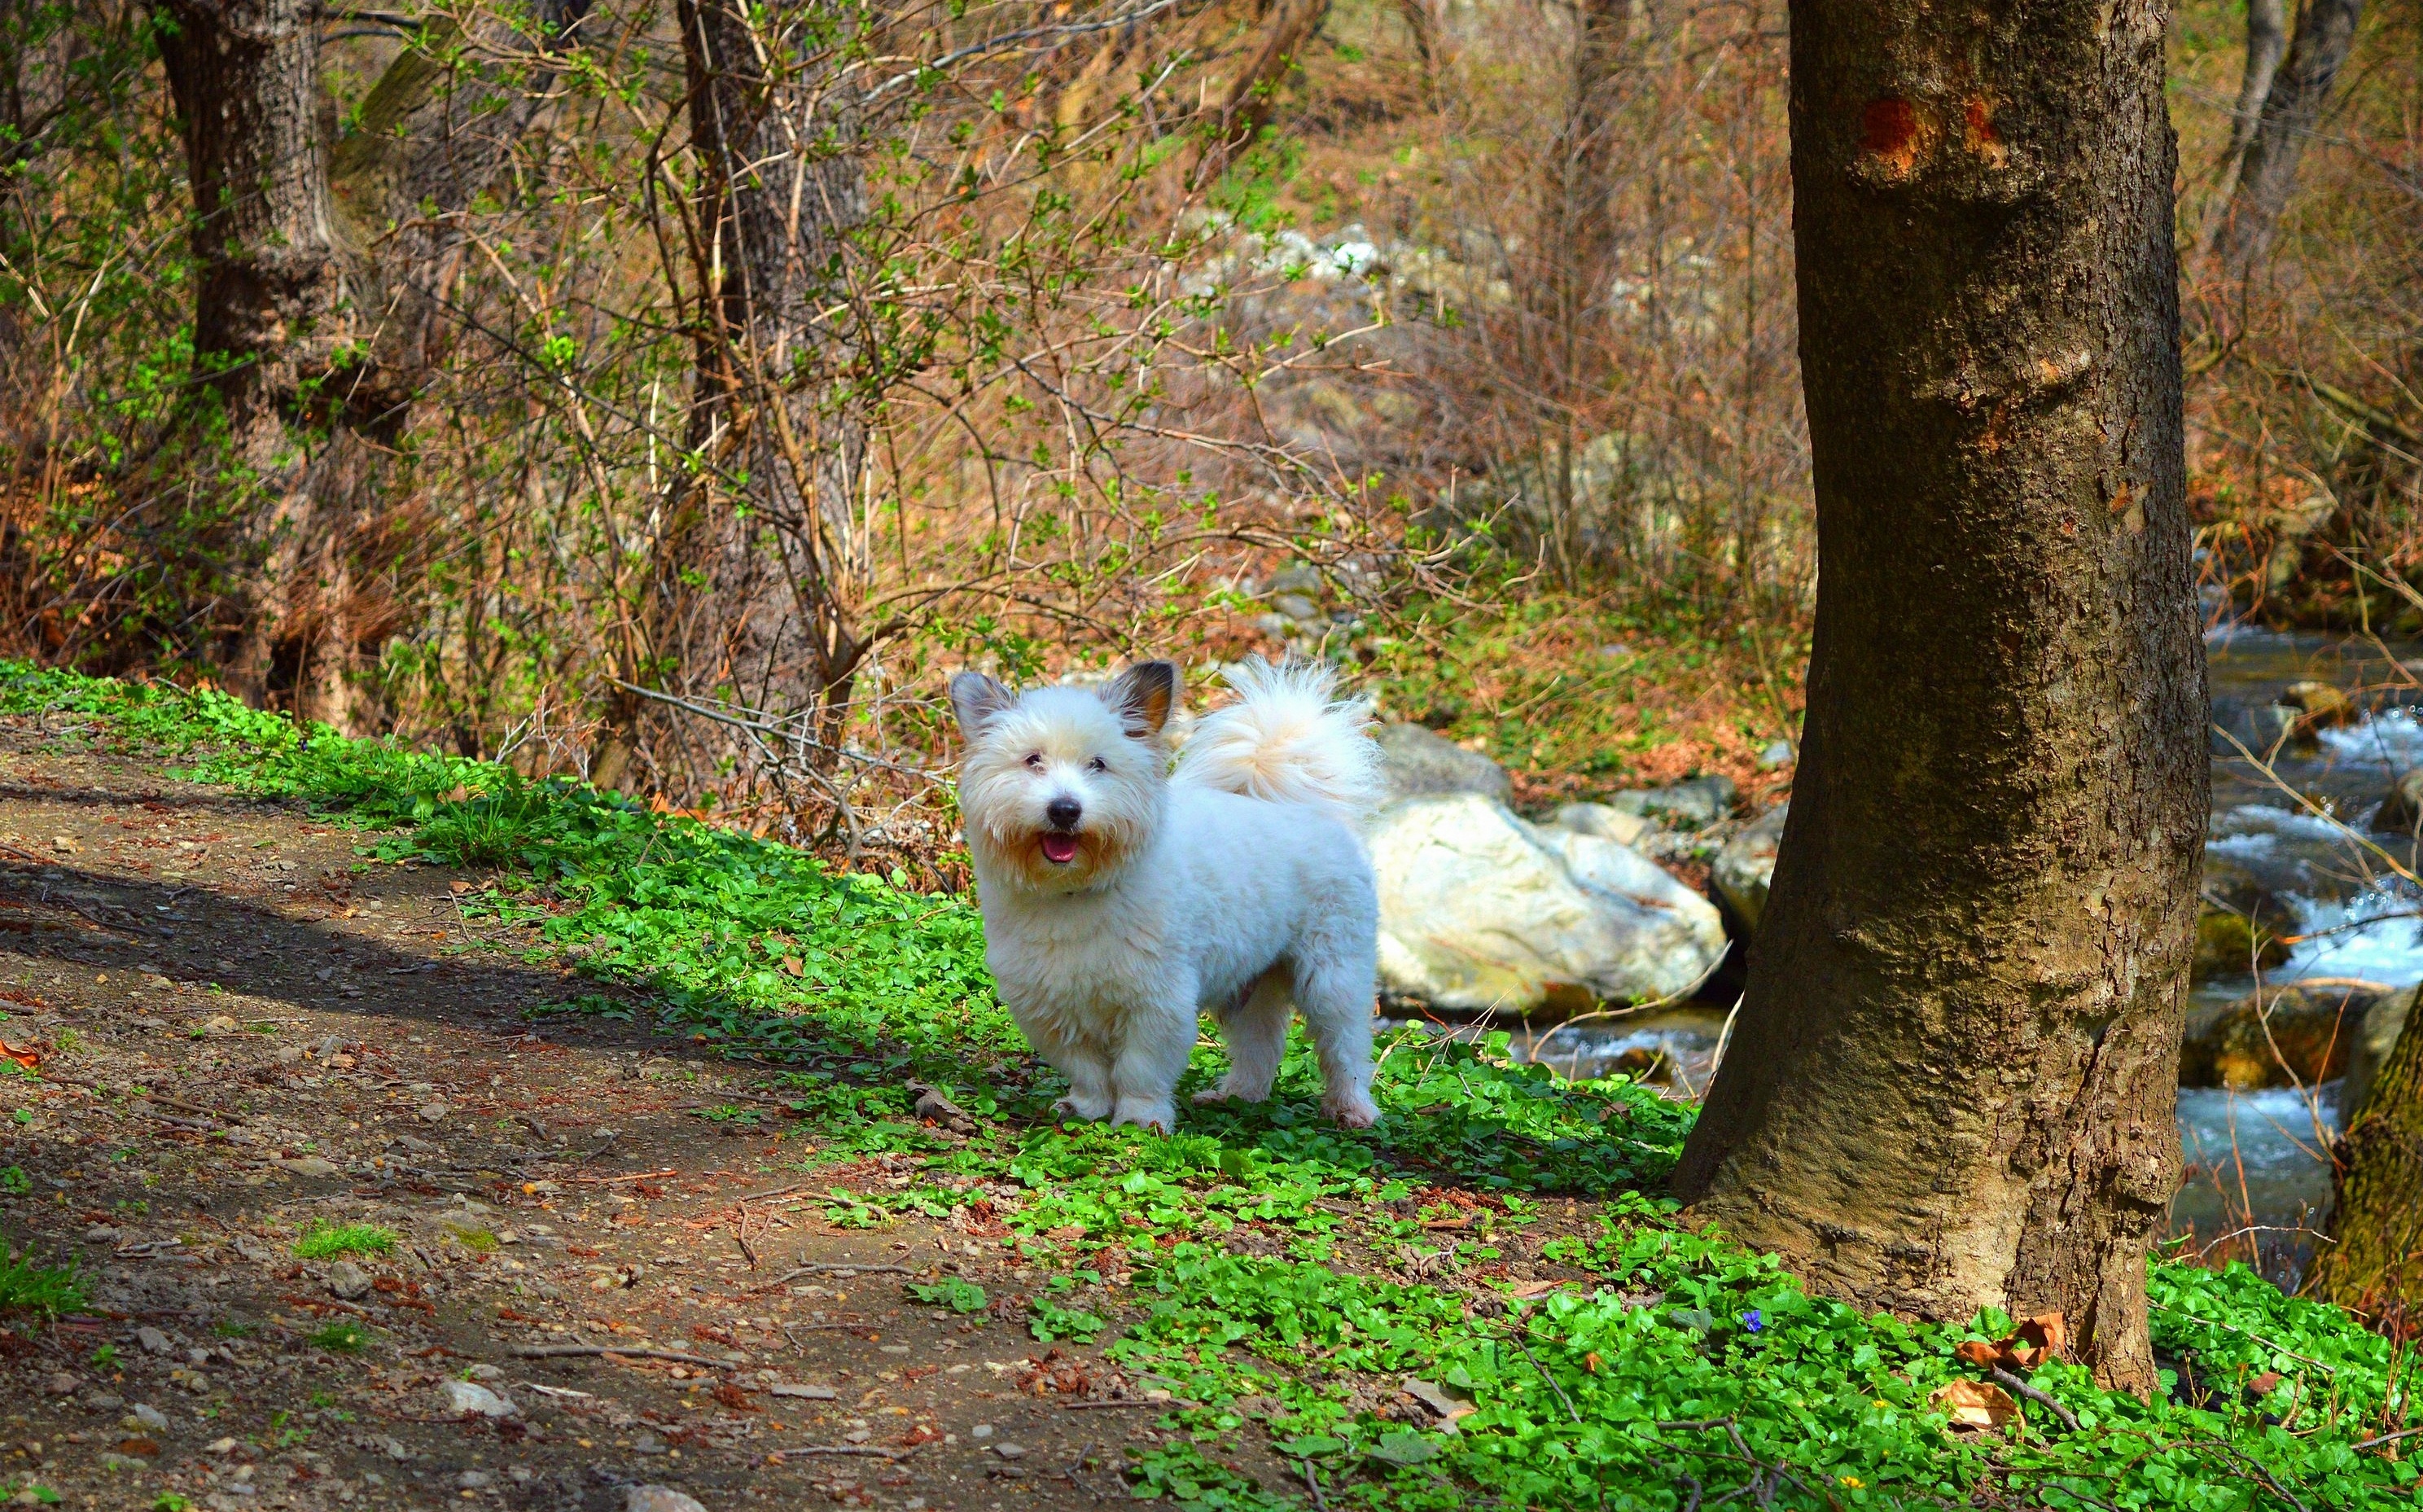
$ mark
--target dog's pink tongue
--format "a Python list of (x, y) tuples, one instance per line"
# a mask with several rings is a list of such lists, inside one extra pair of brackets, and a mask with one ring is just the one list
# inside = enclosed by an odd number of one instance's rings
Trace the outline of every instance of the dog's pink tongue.
[(1064, 864), (1074, 859), (1078, 850), (1078, 841), (1074, 836), (1060, 834), (1048, 834), (1041, 838), (1041, 849), (1047, 859), (1054, 863)]

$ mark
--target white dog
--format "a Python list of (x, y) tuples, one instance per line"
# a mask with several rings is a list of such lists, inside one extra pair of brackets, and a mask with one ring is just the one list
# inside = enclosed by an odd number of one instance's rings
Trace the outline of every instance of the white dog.
[(1137, 664), (1100, 690), (1053, 685), (1018, 695), (979, 673), (959, 674), (950, 691), (967, 746), (959, 790), (992, 969), (1004, 1002), (1039, 1053), (1069, 1079), (1067, 1113), (1171, 1131), (1174, 1089), (1188, 1062), (1202, 1009), (1216, 1013), (1230, 1057), (1228, 1075), (1198, 1100), (1267, 1098), (1282, 1057), (1291, 999), (1314, 1035), (1325, 1083), (1324, 1112), (1347, 1127), (1370, 1127), (1379, 1117), (1370, 1092), (1377, 922), (1376, 883), (1353, 820), (1378, 796), (1378, 750), (1365, 733), (1367, 706), (1335, 701), (1327, 669), (1255, 661), (1230, 672), (1241, 700), (1203, 719), (1172, 770), (1163, 733), (1178, 688), (1178, 668), (1165, 661)]

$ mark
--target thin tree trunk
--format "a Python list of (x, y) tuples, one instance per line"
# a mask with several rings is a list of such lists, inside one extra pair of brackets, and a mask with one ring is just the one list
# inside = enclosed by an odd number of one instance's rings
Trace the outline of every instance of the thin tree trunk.
[(1273, 119), (1275, 98), (1305, 45), (1317, 34), (1328, 9), (1329, 0), (1269, 0), (1255, 50), (1227, 90), (1212, 148), (1200, 171), (1215, 171), (1230, 157), (1255, 142)]
[(1869, 1307), (1963, 1319), (1982, 1305), (2066, 1314), (2080, 1354), (2105, 1382), (2143, 1393), (2155, 1386), (2145, 1291), (2146, 1251), (2179, 1176), (2175, 1074), (2208, 803), (2206, 707), (2185, 512), (2172, 186), (2176, 154), (2162, 94), (2166, 6), (2064, 0), (1987, 10), (1796, 0), (1791, 12), (1791, 117), (1802, 359), (1813, 462), (1821, 569), (1805, 737), (1789, 821), (1734, 1039), (1675, 1178), (1697, 1215), (1785, 1258), (1816, 1290)]
[(2305, 1281), (2306, 1293), (2373, 1317), (2407, 1313), (2423, 1299), (2423, 1013), (2411, 1014), (2389, 1057), (2385, 1059), (2336, 1150), (2335, 1199), (2329, 1243), (2320, 1247)]
[(2295, 189), (2302, 154), (2320, 125), (2337, 74), (2350, 53), (2361, 15), (2362, 0), (2305, 0), (2287, 59), (2266, 94), (2257, 126), (2247, 146), (2213, 245), (2221, 271), (2231, 279), (2243, 279), (2268, 251), (2281, 216)]
[(370, 612), (371, 584), (414, 576), (410, 554), (427, 549), (426, 540), (380, 528), (379, 513), (397, 507), (409, 488), (400, 445), (462, 326), (450, 308), (470, 238), (465, 215), (479, 195), (494, 190), (510, 169), (514, 151), (546, 107), (554, 73), (545, 61), (587, 14), (589, 0), (543, 0), (530, 8), (484, 18), (467, 38), (451, 16), (435, 24), (428, 39), (401, 52), (363, 100), (351, 133), (330, 153), (330, 191), (340, 231), (360, 273), (361, 301), (368, 310), (369, 353), (346, 385), (344, 415), (314, 482), (309, 548), (300, 578), (308, 600), (285, 626), (298, 716), (354, 733), (364, 725), (364, 701), (355, 676), (392, 617)]
[(2234, 183), (2239, 166), (2257, 131), (2273, 79), (2288, 44), (2284, 0), (2247, 0), (2247, 39), (2240, 93), (2234, 108), (2231, 136), (2225, 157), (2221, 193), (2225, 197)]
[[(377, 281), (369, 293), (380, 311), (372, 360), (373, 389), (356, 397), (355, 409), (372, 432), (392, 438), (449, 352), (459, 326), (448, 310), (469, 239), (464, 216), (478, 197), (496, 188), (510, 170), (514, 152), (547, 106), (556, 73), (552, 64), (590, 12), (590, 0), (540, 0), (483, 19), (467, 39), (451, 17), (438, 22), (424, 44), (405, 48), (381, 75), (356, 113), (355, 127), (331, 152), (331, 187), (342, 226)], [(460, 49), (470, 66), (456, 69), (447, 59)]]
[[(778, 717), (800, 719), (819, 746), (805, 753), (813, 765), (830, 766), (863, 649), (847, 600), (863, 564), (854, 522), (865, 455), (865, 418), (849, 387), (855, 353), (831, 308), (847, 300), (848, 235), (865, 217), (859, 111), (833, 60), (866, 23), (857, 8), (826, 0), (683, 0), (679, 9), (689, 77), (691, 139), (702, 171), (697, 232), (707, 271), (718, 272), (700, 344), (690, 443), (725, 466), (682, 489), (660, 578), (656, 654), (675, 664), (673, 681), (694, 692), (722, 696)], [(641, 709), (627, 693), (613, 707), (593, 768), (616, 778), (627, 770)], [(747, 479), (736, 490), (721, 480), (736, 472)]]
[(346, 273), (327, 195), (320, 121), (322, 103), (314, 6), (307, 0), (162, 0), (161, 54), (181, 118), (196, 213), (196, 361), (218, 411), (196, 423), (204, 432), (224, 422), (228, 483), (245, 501), (231, 550), (230, 606), (236, 634), (228, 677), (235, 691), (258, 704), (265, 698), (306, 533), (309, 429), (325, 421), (330, 359), (346, 332)]

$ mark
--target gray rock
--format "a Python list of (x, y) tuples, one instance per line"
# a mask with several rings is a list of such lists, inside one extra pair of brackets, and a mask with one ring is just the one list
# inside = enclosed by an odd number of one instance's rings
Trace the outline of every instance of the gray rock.
[(504, 1419), (517, 1416), (519, 1409), (515, 1403), (483, 1386), (465, 1380), (450, 1380), (439, 1383), (447, 1412), (457, 1415), (471, 1414), (493, 1419)]
[(1761, 920), (1788, 811), (1788, 804), (1772, 809), (1736, 834), (1719, 852), (1711, 868), (1711, 881), (1719, 894), (1747, 930), (1754, 933)]
[(1757, 758), (1757, 765), (1761, 771), (1773, 771), (1794, 763), (1796, 756), (1795, 749), (1789, 741), (1779, 740), (1763, 748)]
[(1482, 795), (1469, 793), (1407, 800), (1376, 815), (1368, 836), (1381, 896), (1380, 975), (1389, 991), (1449, 1010), (1528, 1012), (1544, 1008), (1577, 1010), (1601, 1000), (1633, 1002), (1677, 996), (1691, 990), (1720, 961), (1727, 946), (1721, 923), (1711, 903), (1638, 853), (1599, 836), (1530, 825)]
[(1274, 595), (1288, 594), (1319, 595), (1325, 585), (1318, 569), (1306, 563), (1292, 563), (1275, 573), (1263, 587), (1263, 591)]
[(135, 1338), (138, 1345), (146, 1353), (156, 1355), (166, 1355), (171, 1352), (173, 1346), (172, 1342), (165, 1332), (154, 1327), (147, 1325), (138, 1328), (135, 1331)]
[(330, 1265), (326, 1280), (326, 1285), (331, 1294), (340, 1299), (349, 1301), (357, 1299), (372, 1290), (372, 1281), (367, 1272), (351, 1261), (340, 1260)]
[(1273, 609), (1278, 615), (1298, 623), (1311, 623), (1320, 617), (1320, 608), (1312, 599), (1298, 594), (1282, 594), (1273, 599)]
[(2405, 1028), (2418, 994), (2418, 986), (2411, 985), (2378, 997), (2367, 1009), (2349, 1050), (2348, 1062), (2340, 1093), (2341, 1126), (2346, 1128), (2362, 1109), (2371, 1085)]
[(1481, 754), (1467, 751), (1421, 725), (1395, 722), (1378, 726), (1372, 735), (1381, 751), (1388, 801), (1469, 792), (1502, 804), (1512, 800), (1512, 779), (1497, 763)]
[(2379, 831), (2413, 836), (2423, 830), (2423, 767), (2399, 774), (2369, 820), (2370, 827)]
[(455, 1485), (458, 1489), (470, 1490), (485, 1489), (495, 1485), (497, 1477), (491, 1472), (479, 1470), (466, 1470), (457, 1475)]
[(1639, 814), (1628, 813), (1606, 804), (1583, 803), (1562, 804), (1547, 826), (1592, 836), (1629, 847), (1639, 848), (1657, 832), (1657, 827), (1654, 821)]
[(2241, 1091), (2294, 1086), (2313, 1087), (2344, 1075), (2368, 1011), (2383, 993), (2364, 983), (2327, 980), (2263, 988), (2224, 1008), (2191, 1011), (2181, 1040), (2179, 1086), (2193, 1088), (2225, 1088)]
[(1609, 805), (1621, 811), (1694, 827), (1704, 827), (1729, 816), (1738, 797), (1736, 787), (1730, 778), (1718, 774), (1696, 778), (1662, 788), (1626, 790), (1613, 795)]
[(168, 1416), (148, 1404), (138, 1403), (130, 1408), (129, 1414), (141, 1427), (154, 1431), (166, 1431), (170, 1425)]
[(626, 1489), (624, 1512), (707, 1512), (703, 1504), (681, 1490), (662, 1485), (629, 1486)]

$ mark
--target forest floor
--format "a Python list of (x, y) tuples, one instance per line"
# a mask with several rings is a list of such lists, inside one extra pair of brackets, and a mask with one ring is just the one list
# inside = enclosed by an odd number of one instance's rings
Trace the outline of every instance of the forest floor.
[[(826, 1167), (803, 1188), (797, 1154), (747, 1121), (711, 1124), (700, 1113), (781, 1100), (723, 1061), (604, 1018), (531, 1022), (566, 994), (563, 970), (520, 963), (521, 932), (463, 917), (464, 875), (426, 867), (358, 868), (355, 832), (315, 821), (296, 804), (163, 779), (155, 764), (59, 751), (59, 738), (23, 717), (0, 726), (0, 979), (8, 1042), (46, 1047), (40, 1077), (0, 1086), (16, 1245), (77, 1253), (95, 1282), (91, 1313), (9, 1342), (3, 1477), (50, 1488), (74, 1505), (143, 1506), (168, 1491), (206, 1505), (395, 1507), (479, 1499), (527, 1507), (622, 1506), (626, 1484), (677, 1484), (711, 1506), (809, 1500), (912, 1506), (1088, 1505), (1125, 1489), (1085, 1464), (1109, 1447), (1158, 1437), (1145, 1391), (1089, 1349), (1037, 1345), (1023, 1329), (903, 1302), (901, 1276), (962, 1276), (1008, 1294), (1032, 1279), (994, 1235), (929, 1221), (836, 1231), (806, 1191), (894, 1180), (895, 1155)], [(298, 1260), (298, 1235), (359, 1224), (395, 1235), (389, 1251)], [(442, 1386), (471, 1377), (519, 1409), (504, 1420), (451, 1411)], [(565, 1345), (674, 1351), (532, 1360), (518, 1350)], [(370, 1290), (330, 1287), (340, 1263), (372, 1277)]]
[(647, 1507), (633, 1487), (673, 1486), (715, 1512), (753, 1504), (962, 1509), (1085, 1507), (1144, 1496), (1213, 1509), (1906, 1504), (1908, 1501), (2320, 1508), (2415, 1501), (2394, 1437), (2415, 1410), (2386, 1342), (2244, 1273), (2155, 1266), (2156, 1329), (2173, 1392), (2141, 1405), (2048, 1361), (2032, 1384), (2081, 1424), (2066, 1430), (2033, 1402), (1981, 1430), (1956, 1422), (1962, 1345), (2009, 1324), (1912, 1325), (1810, 1297), (1772, 1260), (1681, 1226), (1656, 1189), (1690, 1112), (1626, 1082), (1566, 1083), (1476, 1044), (1402, 1033), (1383, 1043), (1381, 1130), (1348, 1137), (1318, 1123), (1312, 1058), (1298, 1046), (1268, 1107), (1191, 1109), (1174, 1138), (1053, 1122), (1054, 1083), (990, 999), (973, 911), (872, 878), (836, 878), (796, 851), (498, 769), (294, 731), (224, 700), (0, 667), (0, 1500), (100, 1507)]

